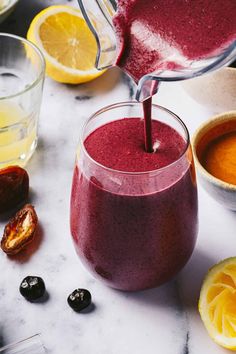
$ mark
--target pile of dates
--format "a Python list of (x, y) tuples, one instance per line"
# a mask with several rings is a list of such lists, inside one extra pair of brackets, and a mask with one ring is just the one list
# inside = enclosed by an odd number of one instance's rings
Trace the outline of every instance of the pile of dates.
[[(36, 231), (38, 223), (38, 218), (33, 205), (27, 204), (18, 211), (5, 227), (3, 237), (1, 241), (1, 247), (4, 252), (9, 255), (16, 255), (30, 243), (33, 241)], [(29, 193), (29, 177), (27, 171), (17, 166), (12, 166), (0, 170), (0, 213), (6, 213), (22, 205), (27, 201)]]

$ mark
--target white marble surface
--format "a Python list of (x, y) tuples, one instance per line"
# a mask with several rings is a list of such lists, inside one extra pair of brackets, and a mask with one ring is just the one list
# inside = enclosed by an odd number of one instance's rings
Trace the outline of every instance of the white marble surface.
[[(209, 266), (226, 257), (235, 255), (236, 223), (236, 214), (222, 208), (199, 187), (200, 227), (197, 245), (191, 260), (175, 280), (159, 288), (139, 293), (124, 293), (107, 288), (94, 279), (82, 266), (75, 253), (70, 236), (69, 225), (69, 200), (74, 157), (79, 134), (82, 125), (90, 114), (107, 104), (130, 99), (132, 93), (128, 80), (115, 68), (97, 80), (89, 84), (73, 87), (62, 85), (46, 79), (40, 122), (40, 137), (38, 149), (27, 167), (30, 177), (31, 199), (38, 213), (41, 232), (33, 253), (27, 251), (13, 260), (0, 251), (0, 344), (6, 344), (40, 332), (48, 352), (54, 354), (181, 354), (222, 354), (227, 352), (213, 343), (207, 334), (198, 315), (197, 302), (201, 281)], [(172, 110), (183, 119), (192, 134), (198, 125), (214, 113), (206, 110), (187, 96), (180, 84), (163, 84), (155, 101)], [(16, 11), (4, 25), (0, 26), (0, 30), (24, 35), (31, 18), (39, 9), (57, 2), (48, 0), (21, 0)], [(22, 278), (29, 274), (43, 276), (50, 296), (46, 303), (32, 304), (24, 300), (19, 293), (18, 288)], [(69, 293), (77, 287), (85, 287), (91, 291), (94, 302), (94, 311), (84, 314), (76, 314), (68, 306), (66, 300)], [(5, 221), (1, 220), (0, 229), (2, 234)], [(61, 0), (56, 3), (68, 3)]]

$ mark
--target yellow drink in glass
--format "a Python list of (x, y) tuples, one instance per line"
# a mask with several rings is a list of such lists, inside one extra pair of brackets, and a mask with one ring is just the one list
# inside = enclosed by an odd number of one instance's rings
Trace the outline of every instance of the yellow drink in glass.
[(0, 169), (12, 165), (18, 165), (24, 167), (35, 150), (38, 138), (38, 121), (41, 103), (45, 70), (45, 62), (42, 54), (38, 48), (23, 38), (13, 35), (4, 33), (0, 33)]
[(36, 114), (27, 115), (22, 108), (18, 105), (14, 103), (10, 102), (0, 102), (0, 162), (1, 160), (0, 166), (4, 167), (10, 164), (12, 165), (16, 164), (22, 166), (24, 166), (34, 151), (37, 144), (37, 119)]

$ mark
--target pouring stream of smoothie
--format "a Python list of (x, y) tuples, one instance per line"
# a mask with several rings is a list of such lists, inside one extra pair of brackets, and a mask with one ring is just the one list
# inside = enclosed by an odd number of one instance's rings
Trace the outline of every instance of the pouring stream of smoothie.
[(154, 149), (153, 148), (152, 126), (152, 111), (151, 113), (152, 105), (152, 98), (149, 98), (143, 102), (144, 121), (144, 130), (145, 148), (146, 152), (152, 153)]

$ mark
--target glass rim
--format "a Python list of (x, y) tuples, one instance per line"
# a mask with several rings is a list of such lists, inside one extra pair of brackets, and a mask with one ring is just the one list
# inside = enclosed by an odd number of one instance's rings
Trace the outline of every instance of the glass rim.
[(33, 49), (40, 59), (41, 64), (41, 68), (39, 73), (32, 83), (31, 83), (24, 89), (14, 94), (5, 96), (0, 96), (0, 101), (17, 97), (29, 91), (36, 86), (40, 81), (44, 79), (45, 72), (46, 66), (45, 58), (44, 57), (41, 50), (34, 44), (30, 41), (24, 38), (17, 35), (1, 32), (0, 33), (0, 39), (4, 37), (7, 38), (14, 39), (22, 43), (22, 42), (28, 46)]
[(111, 173), (115, 173), (124, 175), (133, 176), (147, 175), (159, 173), (172, 167), (178, 163), (186, 153), (190, 145), (190, 136), (187, 127), (183, 121), (174, 113), (168, 109), (160, 105), (152, 104), (152, 107), (159, 109), (163, 111), (171, 116), (181, 125), (185, 133), (186, 137), (186, 145), (178, 159), (167, 165), (163, 167), (157, 169), (145, 171), (133, 172), (118, 170), (105, 166), (93, 159), (86, 149), (84, 143), (84, 139), (85, 131), (87, 126), (91, 120), (97, 117), (101, 114), (114, 109), (127, 106), (139, 106), (143, 104), (141, 102), (131, 101), (123, 101), (125, 102), (120, 102), (106, 106), (97, 111), (88, 118), (82, 128), (80, 135), (79, 141), (79, 145), (81, 146), (84, 153), (91, 162), (97, 166)]

